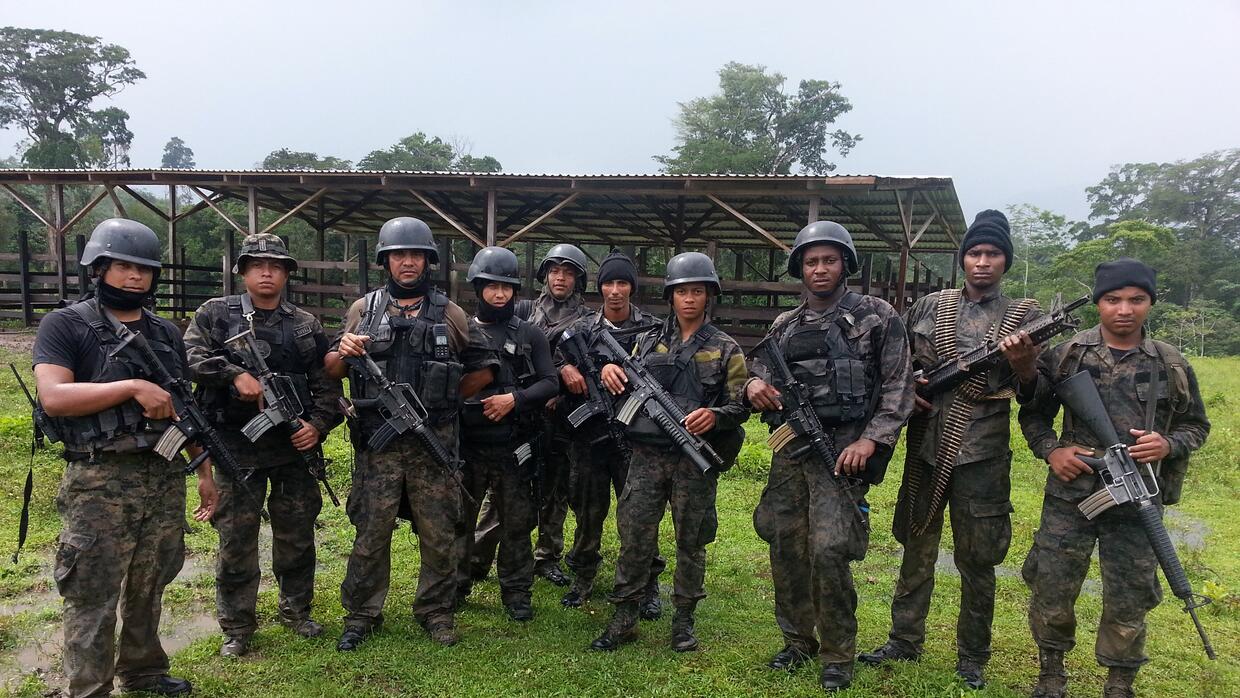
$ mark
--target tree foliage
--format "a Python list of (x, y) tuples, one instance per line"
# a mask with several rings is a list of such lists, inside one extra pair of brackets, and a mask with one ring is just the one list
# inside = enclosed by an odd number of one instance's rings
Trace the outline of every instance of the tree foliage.
[(449, 171), (499, 172), (503, 168), (498, 160), (491, 156), (473, 157), (465, 144), (446, 141), (438, 137), (430, 137), (422, 132), (417, 132), (402, 139), (387, 149), (372, 151), (358, 161), (358, 168), (366, 170)]
[(846, 156), (862, 137), (832, 127), (838, 118), (852, 109), (851, 103), (840, 91), (840, 83), (823, 80), (801, 80), (796, 95), (784, 92), (785, 76), (777, 72), (770, 74), (764, 66), (729, 62), (719, 72), (719, 93), (682, 103), (676, 122), (678, 141), (671, 155), (654, 156), (666, 173), (691, 173), (789, 174), (794, 167), (817, 175), (833, 171), (837, 165), (827, 160), (828, 143), (841, 156)]
[(165, 145), (160, 167), (167, 169), (191, 169), (195, 167), (195, 163), (193, 150), (186, 145), (183, 139), (173, 136)]
[(293, 151), (287, 148), (282, 148), (268, 154), (261, 163), (261, 169), (306, 169), (329, 170), (346, 170), (351, 168), (351, 161), (331, 156), (320, 156), (316, 153), (303, 151)]
[(0, 127), (16, 126), (25, 132), (30, 142), (23, 156), (24, 163), (29, 166), (62, 168), (125, 165), (129, 164), (128, 151), (134, 135), (127, 127), (128, 113), (116, 107), (95, 108), (96, 100), (112, 97), (124, 87), (145, 78), (124, 47), (103, 42), (100, 38), (62, 31), (6, 27), (0, 30)]

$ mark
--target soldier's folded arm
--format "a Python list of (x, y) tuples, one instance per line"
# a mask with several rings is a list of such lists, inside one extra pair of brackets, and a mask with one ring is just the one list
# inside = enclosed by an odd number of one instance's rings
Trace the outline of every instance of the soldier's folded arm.
[(212, 336), (213, 312), (227, 313), (226, 305), (219, 299), (212, 299), (200, 306), (186, 330), (184, 337), (186, 350), (187, 366), (192, 380), (202, 386), (217, 388), (230, 386), (237, 376), (246, 372), (244, 367), (230, 363), (225, 354), (224, 347), (218, 346)]
[(547, 338), (540, 332), (531, 332), (532, 360), (538, 380), (527, 387), (515, 391), (516, 411), (527, 411), (541, 408), (549, 399), (557, 395), (559, 391), (559, 380)]
[(356, 300), (347, 310), (345, 319), (340, 331), (330, 344), (328, 351), (324, 358), (324, 369), (327, 376), (337, 380), (343, 379), (347, 375), (348, 366), (339, 352), (340, 341), (345, 334), (354, 333), (360, 325), (361, 317), (365, 301), (364, 297)]
[(1188, 385), (1189, 402), (1183, 413), (1175, 414), (1171, 421), (1171, 427), (1164, 436), (1169, 442), (1171, 449), (1169, 457), (1182, 458), (1203, 445), (1209, 433), (1211, 426), (1206, 414), (1195, 372), (1191, 366), (1185, 363)]
[(889, 446), (894, 446), (902, 427), (912, 413), (914, 402), (914, 394), (909, 343), (904, 323), (894, 311), (887, 311), (891, 314), (887, 318), (878, 341), (879, 376), (878, 395), (874, 410), (860, 437)]
[(733, 343), (727, 346), (722, 364), (725, 368), (726, 378), (726, 385), (719, 398), (720, 404), (710, 407), (716, 418), (714, 429), (719, 430), (732, 429), (742, 424), (748, 419), (750, 412), (749, 406), (737, 397), (742, 393), (749, 378), (749, 373), (743, 353), (737, 344)]

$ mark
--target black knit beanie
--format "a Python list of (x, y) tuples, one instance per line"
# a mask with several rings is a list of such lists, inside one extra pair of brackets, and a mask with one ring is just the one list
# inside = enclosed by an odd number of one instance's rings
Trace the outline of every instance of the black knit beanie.
[(618, 251), (612, 251), (601, 261), (596, 279), (597, 289), (601, 294), (603, 284), (612, 280), (624, 280), (629, 282), (634, 292), (638, 289), (637, 277), (635, 264), (628, 256)]
[(1132, 258), (1123, 257), (1115, 260), (1099, 264), (1095, 270), (1095, 278), (1091, 300), (1096, 304), (1105, 293), (1118, 289), (1133, 286), (1143, 289), (1150, 295), (1151, 305), (1156, 301), (1156, 271), (1142, 262)]
[(1010, 226), (1008, 220), (1004, 214), (997, 210), (990, 209), (978, 213), (966, 232), (960, 246), (960, 264), (963, 269), (963, 257), (969, 249), (979, 244), (991, 244), (999, 248), (1005, 255), (1005, 272), (1009, 270), (1013, 262), (1013, 246), (1010, 234)]

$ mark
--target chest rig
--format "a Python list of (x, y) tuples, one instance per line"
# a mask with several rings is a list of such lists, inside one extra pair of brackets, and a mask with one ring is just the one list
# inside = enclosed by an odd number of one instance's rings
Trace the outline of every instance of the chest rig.
[[(387, 312), (392, 302), (388, 289), (380, 288), (367, 294), (361, 320), (356, 333), (372, 337), (368, 351), (382, 372), (394, 383), (406, 383), (413, 387), (429, 412), (432, 424), (443, 424), (455, 418), (458, 410), (460, 381), (463, 369), (449, 343), (448, 327), (445, 320), (449, 298), (436, 289), (429, 290), (421, 302), (417, 316), (393, 315)], [(377, 386), (360, 372), (350, 369), (350, 387), (353, 398), (373, 399), (378, 396)], [(374, 409), (362, 409), (362, 426), (368, 430), (379, 425), (383, 420)]]
[[(244, 367), (244, 361), (226, 341), (246, 330), (252, 329), (271, 371), (290, 377), (302, 406), (311, 405), (308, 373), (318, 360), (313, 325), (306, 323), (298, 324), (294, 308), (286, 302), (282, 302), (271, 317), (277, 321), (256, 321), (256, 311), (249, 294), (225, 296), (227, 314), (216, 323), (214, 339), (224, 346), (224, 354), (230, 364)], [(194, 392), (200, 404), (207, 409), (216, 423), (239, 426), (249, 421), (257, 412), (257, 403), (240, 401), (228, 388), (198, 387)]]
[[(67, 459), (97, 452), (129, 453), (150, 450), (170, 424), (170, 420), (149, 420), (142, 415), (143, 409), (137, 401), (132, 399), (92, 415), (52, 418), (64, 440)], [(122, 345), (110, 319), (102, 314), (95, 298), (69, 306), (67, 310), (87, 324), (97, 344), (101, 357), (98, 368), (92, 376), (74, 375), (77, 382), (105, 383), (136, 378), (147, 378), (145, 372)], [(167, 327), (157, 316), (143, 309), (149, 330), (148, 342), (162, 363), (173, 376), (183, 375), (182, 358), (175, 349), (175, 339)]]
[[(861, 321), (853, 313), (860, 303), (862, 297), (848, 290), (840, 299), (834, 310), (815, 320), (807, 321), (803, 310), (778, 330), (778, 344), (795, 378), (808, 389), (817, 416), (827, 428), (865, 419), (870, 411), (871, 396), (877, 381), (877, 366), (874, 361), (866, 361), (855, 340), (848, 336)], [(783, 423), (781, 412), (764, 412), (763, 421), (776, 426)]]
[[(649, 372), (668, 392), (686, 413), (711, 404), (718, 398), (721, 381), (709, 389), (703, 382), (697, 367), (696, 355), (719, 330), (712, 324), (706, 323), (675, 351), (657, 351), (658, 346), (664, 343), (670, 334), (678, 331), (670, 319), (660, 331), (647, 334), (637, 342), (636, 355)], [(634, 441), (671, 446), (672, 442), (658, 425), (641, 411), (626, 431)]]
[[(469, 435), (488, 442), (504, 442), (513, 437), (519, 424), (519, 416), (514, 408), (501, 422), (495, 422), (484, 416), (481, 400), (496, 395), (513, 392), (531, 386), (538, 378), (533, 360), (533, 349), (528, 333), (535, 330), (525, 321), (514, 315), (502, 325), (492, 325), (476, 331), (487, 339), (486, 350), (497, 356), (500, 362), (495, 371), (495, 379), (463, 404), (461, 415), (461, 424), (469, 430)], [(471, 319), (471, 324), (477, 320)]]

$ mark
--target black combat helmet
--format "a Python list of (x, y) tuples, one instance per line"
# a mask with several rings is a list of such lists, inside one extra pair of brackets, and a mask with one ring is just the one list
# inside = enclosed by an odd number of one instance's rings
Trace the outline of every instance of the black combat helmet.
[(797, 235), (788, 258), (788, 272), (790, 276), (800, 279), (802, 275), (802, 259), (805, 249), (813, 245), (826, 243), (838, 245), (844, 249), (845, 275), (855, 274), (859, 268), (858, 258), (852, 237), (845, 227), (832, 221), (817, 221), (806, 226)]
[(298, 268), (297, 260), (290, 255), (283, 239), (273, 233), (259, 233), (247, 235), (244, 239), (232, 270), (234, 274), (243, 273), (247, 259), (275, 259), (281, 261), (290, 274)]
[(84, 248), (80, 264), (84, 266), (91, 266), (101, 259), (115, 259), (161, 269), (161, 246), (157, 235), (147, 226), (137, 221), (121, 218), (112, 218), (103, 221), (93, 230), (87, 243)]
[(467, 273), (467, 281), (476, 285), (483, 285), (487, 282), (500, 282), (509, 284), (518, 290), (522, 287), (519, 276), (518, 259), (512, 251), (506, 248), (495, 246), (487, 246), (478, 251), (471, 263)]
[(536, 275), (539, 282), (544, 284), (549, 268), (553, 265), (562, 265), (567, 264), (575, 269), (577, 273), (576, 282), (576, 289), (585, 290), (587, 270), (587, 258), (582, 250), (572, 244), (562, 243), (552, 247), (544, 257), (539, 266)]
[(710, 295), (718, 295), (721, 290), (721, 285), (712, 260), (705, 254), (698, 252), (687, 252), (676, 255), (667, 262), (663, 293), (664, 300), (670, 298), (673, 287), (677, 285), (698, 282), (707, 284)]
[(438, 264), (439, 258), (438, 249), (431, 230), (425, 222), (411, 217), (397, 217), (385, 222), (379, 232), (378, 244), (375, 249), (376, 264), (385, 265), (385, 253), (394, 250), (408, 249), (424, 251), (429, 264)]

